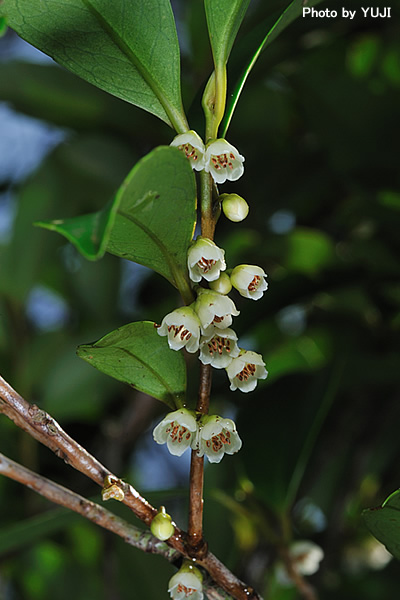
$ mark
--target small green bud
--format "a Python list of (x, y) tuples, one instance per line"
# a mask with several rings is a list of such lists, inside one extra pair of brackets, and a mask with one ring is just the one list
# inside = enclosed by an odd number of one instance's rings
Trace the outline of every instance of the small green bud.
[(226, 217), (230, 220), (234, 222), (239, 222), (243, 220), (247, 217), (249, 211), (249, 207), (246, 201), (240, 195), (234, 194), (223, 194), (219, 197), (221, 201), (222, 205), (222, 209)]
[(212, 290), (225, 295), (229, 294), (232, 288), (232, 286), (229, 275), (225, 273), (221, 273), (218, 279), (213, 281), (209, 282), (209, 286)]
[(174, 534), (175, 530), (174, 526), (172, 522), (171, 516), (167, 514), (164, 506), (161, 506), (158, 513), (152, 520), (150, 528), (153, 535), (158, 539), (162, 541), (166, 541)]

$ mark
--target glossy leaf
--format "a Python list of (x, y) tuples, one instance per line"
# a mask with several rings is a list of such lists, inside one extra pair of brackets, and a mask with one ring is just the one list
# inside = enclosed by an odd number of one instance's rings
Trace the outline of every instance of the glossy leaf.
[(169, 349), (166, 338), (159, 336), (153, 322), (138, 322), (128, 324), (108, 334), (92, 344), (78, 346), (77, 354), (100, 371), (141, 391), (163, 402), (173, 409), (181, 405), (185, 394), (186, 382), (186, 370), (184, 358), (181, 352), (176, 352)]
[(67, 219), (48, 222), (38, 222), (37, 225), (50, 230), (61, 234), (74, 244), (81, 254), (86, 258), (90, 260), (96, 260), (100, 258), (104, 255), (112, 226), (114, 222), (117, 205), (114, 201), (99, 212)]
[(21, 37), (53, 58), (69, 70), (96, 86), (157, 116), (180, 131), (188, 129), (182, 106), (180, 87), (180, 55), (174, 20), (169, 0), (87, 0), (21, 0), (17, 3), (13, 0), (3, 0), (0, 9), (0, 18), (5, 17), (9, 26), (15, 30)]
[(118, 207), (115, 222), (111, 232), (107, 248), (109, 252), (151, 268), (165, 277), (181, 290), (189, 286), (187, 279), (187, 250), (193, 235), (196, 216), (196, 191), (194, 174), (185, 156), (176, 148), (160, 146), (140, 161), (126, 178), (116, 196)]
[[(244, 70), (242, 75), (237, 83), (233, 92), (229, 97), (230, 99), (222, 127), (222, 137), (225, 137), (229, 125), (241, 93), (249, 75), (262, 51), (289, 25), (302, 14), (304, 4), (304, 0), (293, 0), (270, 28)], [(322, 0), (310, 0), (307, 4), (308, 7), (313, 7)]]
[(224, 66), (228, 59), (232, 46), (249, 4), (251, 0), (220, 0), (217, 2), (214, 0), (205, 0), (204, 4), (211, 45), (215, 64), (219, 66)]
[[(193, 236), (196, 214), (196, 191), (194, 174), (186, 158), (178, 149), (170, 147), (159, 147), (146, 156), (134, 167), (121, 186), (112, 204), (95, 214), (38, 224), (61, 234), (71, 241), (84, 256), (93, 260), (101, 257), (106, 250), (113, 254), (149, 267), (165, 277), (184, 294), (190, 294), (186, 263), (187, 248)], [(166, 222), (172, 225), (166, 228)]]
[(364, 510), (362, 514), (366, 524), (371, 533), (398, 559), (400, 559), (400, 489), (390, 495), (384, 502), (381, 507)]

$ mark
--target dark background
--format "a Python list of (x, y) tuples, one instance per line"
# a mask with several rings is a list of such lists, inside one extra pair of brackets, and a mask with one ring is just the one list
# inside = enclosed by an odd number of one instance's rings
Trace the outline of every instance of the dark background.
[[(375, 7), (391, 6), (391, 18), (362, 18), (359, 2), (322, 2), (316, 9), (357, 9), (356, 19), (300, 17), (262, 54), (250, 76), (226, 137), (246, 157), (244, 178), (220, 190), (242, 194), (250, 205), (249, 218), (236, 225), (220, 217), (215, 242), (225, 249), (229, 267), (242, 263), (261, 265), (268, 274), (269, 290), (257, 304), (234, 296), (241, 314), (234, 323), (243, 346), (263, 354), (270, 375), (252, 394), (230, 393), (225, 372), (215, 372), (212, 403), (213, 412), (234, 417), (244, 444), (240, 453), (206, 469), (205, 534), (212, 550), (240, 576), (271, 600), (289, 600), (299, 597), (295, 589), (277, 587), (273, 576), (276, 553), (267, 529), (289, 527), (295, 539), (311, 539), (322, 547), (326, 555), (318, 573), (310, 579), (323, 600), (379, 600), (399, 592), (400, 578), (396, 560), (387, 563), (381, 547), (368, 532), (361, 518), (362, 509), (378, 505), (400, 485), (399, 310), (400, 181), (399, 168), (400, 98), (400, 7), (397, 1), (373, 3)], [(96, 89), (40, 56), (9, 31), (0, 41), (0, 361), (2, 376), (30, 401), (51, 413), (70, 434), (114, 471), (134, 484), (155, 505), (165, 504), (180, 526), (186, 529), (188, 457), (172, 458), (152, 441), (151, 429), (164, 413), (162, 405), (101, 374), (75, 356), (75, 346), (95, 340), (126, 322), (148, 319), (158, 322), (178, 304), (174, 290), (160, 276), (109, 255), (97, 263), (86, 262), (63, 238), (32, 226), (34, 221), (78, 215), (98, 210), (109, 200), (136, 161), (157, 145), (170, 143), (174, 133), (155, 118)], [(62, 512), (19, 484), (0, 478), (0, 598), (8, 600), (167, 598), (166, 583), (175, 570), (160, 558), (146, 556), (79, 517)], [(190, 124), (202, 134), (201, 95), (212, 67), (202, 2), (173, 2), (182, 49), (183, 90)], [(2, 417), (0, 421), (1, 450), (10, 457), (90, 498), (99, 490)], [(231, 87), (286, 2), (252, 2), (229, 61), (229, 83)], [(190, 399), (196, 394), (197, 359), (189, 356)], [(109, 508), (132, 520), (128, 510), (114, 505)]]

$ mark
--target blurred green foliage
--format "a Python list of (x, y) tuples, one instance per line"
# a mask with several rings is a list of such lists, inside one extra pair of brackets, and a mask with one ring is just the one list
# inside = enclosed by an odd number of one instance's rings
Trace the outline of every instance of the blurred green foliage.
[[(240, 453), (206, 469), (205, 534), (211, 549), (240, 576), (272, 600), (297, 599), (296, 590), (279, 588), (273, 576), (274, 549), (272, 531), (315, 540), (326, 552), (319, 572), (311, 578), (322, 600), (374, 600), (397, 595), (400, 582), (397, 564), (380, 562), (379, 548), (361, 520), (362, 509), (379, 505), (399, 484), (399, 319), (400, 176), (398, 166), (398, 137), (400, 130), (400, 14), (393, 2), (392, 19), (298, 18), (261, 56), (249, 78), (229, 128), (229, 139), (246, 158), (244, 178), (222, 190), (241, 194), (250, 203), (250, 215), (242, 225), (219, 219), (215, 242), (225, 248), (229, 268), (239, 263), (260, 264), (269, 275), (269, 291), (257, 304), (235, 297), (241, 313), (234, 323), (243, 345), (262, 353), (271, 375), (251, 394), (230, 393), (225, 373), (215, 371), (212, 404), (216, 412), (231, 411), (244, 443)], [(0, 182), (2, 191), (11, 194), (16, 207), (15, 219), (0, 244), (0, 362), (2, 376), (30, 401), (51, 412), (67, 431), (123, 478), (148, 480), (146, 495), (156, 505), (165, 504), (180, 526), (186, 528), (186, 480), (174, 461), (168, 466), (172, 489), (159, 491), (141, 449), (149, 447), (145, 433), (162, 413), (160, 405), (99, 372), (75, 356), (75, 349), (133, 320), (158, 321), (177, 304), (177, 293), (160, 277), (107, 254), (99, 263), (87, 262), (61, 237), (32, 225), (35, 221), (78, 216), (102, 210), (137, 160), (156, 146), (170, 143), (173, 131), (151, 116), (96, 89), (56, 66), (4, 61), (0, 65), (0, 99), (22, 113), (64, 128), (65, 139), (28, 178), (13, 185), (9, 176)], [(166, 597), (166, 582), (174, 570), (159, 557), (146, 556), (78, 517), (57, 515), (48, 503), (13, 482), (1, 479), (0, 598), (16, 600), (113, 599)], [(183, 90), (191, 127), (201, 130), (200, 96), (210, 72), (211, 58), (204, 17), (197, 2), (174, 2), (182, 48)], [(98, 492), (95, 487), (2, 417), (0, 424), (2, 452), (88, 497)], [(266, 2), (253, 0), (231, 53), (227, 78), (231, 90), (276, 16), (288, 5), (281, 0)], [(49, 304), (40, 304), (41, 318), (32, 310), (32, 293), (41, 288), (63, 302), (64, 319), (48, 324)], [(197, 360), (188, 356), (189, 394), (195, 396), (197, 385)], [(0, 42), (0, 53), (6, 54), (14, 34), (9, 30)], [(341, 2), (330, 0), (317, 7), (341, 10)], [(346, 8), (359, 9), (359, 2), (348, 0)]]

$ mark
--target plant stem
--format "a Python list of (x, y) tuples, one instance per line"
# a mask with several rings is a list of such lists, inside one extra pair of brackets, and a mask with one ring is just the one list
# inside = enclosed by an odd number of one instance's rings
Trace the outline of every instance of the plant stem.
[[(189, 551), (194, 557), (199, 558), (203, 557), (207, 551), (207, 546), (203, 539), (202, 527), (203, 519), (203, 508), (204, 462), (204, 457), (199, 457), (196, 450), (192, 450), (191, 459), (189, 501), (188, 541)], [(209, 402), (211, 390), (212, 371), (210, 365), (205, 365), (201, 364), (200, 373), (200, 382), (197, 406), (197, 411), (203, 414), (207, 414), (209, 409)]]
[(213, 180), (211, 175), (203, 170), (200, 174), (201, 205), (201, 235), (210, 239), (213, 240), (214, 236), (216, 221), (216, 217), (213, 202)]
[(132, 525), (103, 507), (50, 480), (35, 473), (0, 453), (0, 473), (7, 477), (25, 485), (50, 501), (67, 508), (79, 514), (98, 525), (120, 536), (129, 544), (146, 552), (161, 554), (171, 562), (179, 558), (180, 554), (165, 543), (161, 542), (150, 533), (136, 527)]
[[(192, 450), (191, 459), (189, 496), (188, 540), (188, 551), (194, 558), (198, 559), (204, 557), (207, 552), (207, 545), (203, 539), (203, 509), (204, 463), (204, 457), (199, 457), (196, 450)], [(201, 209), (201, 235), (212, 240), (214, 235), (216, 221), (213, 208), (213, 181), (210, 174), (203, 171), (200, 173)], [(212, 372), (211, 366), (201, 364), (200, 371), (200, 379), (198, 399), (196, 409), (200, 414), (208, 414), (211, 390)]]
[[(0, 412), (8, 417), (19, 427), (54, 452), (67, 463), (103, 487), (104, 480), (107, 475), (117, 480), (125, 496), (123, 502), (144, 522), (149, 525), (157, 512), (130, 484), (121, 481), (114, 475), (93, 456), (65, 432), (55, 420), (48, 413), (29, 403), (23, 398), (0, 376)], [(207, 571), (216, 584), (237, 600), (261, 600), (260, 596), (252, 589), (247, 587), (222, 563), (212, 553), (208, 552), (204, 557), (200, 556), (197, 563)], [(185, 557), (191, 558), (183, 541), (186, 537), (185, 533), (176, 526), (174, 535), (166, 542), (168, 546), (176, 550)], [(26, 475), (18, 480), (29, 486)], [(39, 484), (36, 491), (42, 494), (42, 489)], [(54, 495), (50, 500), (57, 502)]]

